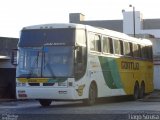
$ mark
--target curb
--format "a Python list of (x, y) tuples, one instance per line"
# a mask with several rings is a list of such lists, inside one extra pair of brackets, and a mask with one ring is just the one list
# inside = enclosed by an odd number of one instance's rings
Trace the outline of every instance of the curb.
[(0, 99), (0, 103), (7, 102), (17, 101), (17, 99)]

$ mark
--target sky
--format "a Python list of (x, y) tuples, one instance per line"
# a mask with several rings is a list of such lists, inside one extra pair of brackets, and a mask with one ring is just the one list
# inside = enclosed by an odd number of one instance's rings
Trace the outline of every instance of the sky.
[(123, 19), (122, 12), (122, 10), (128, 11), (132, 11), (134, 9), (128, 6), (131, 4), (134, 6), (136, 11), (141, 11), (142, 14), (144, 19), (160, 18), (160, 0), (0, 0), (0, 36), (3, 37), (16, 37), (18, 38), (20, 34), (20, 31), (23, 27), (33, 25), (51, 23), (68, 23), (69, 21), (69, 13), (83, 13), (85, 16), (85, 20), (106, 20)]

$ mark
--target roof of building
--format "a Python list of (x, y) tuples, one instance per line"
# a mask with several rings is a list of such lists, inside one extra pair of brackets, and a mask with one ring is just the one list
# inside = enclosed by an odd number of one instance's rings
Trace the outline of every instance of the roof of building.
[(143, 19), (143, 29), (160, 29), (160, 19)]
[(78, 23), (90, 25), (98, 27), (100, 27), (113, 30), (120, 32), (123, 32), (123, 21), (121, 20), (98, 20), (94, 21), (81, 21)]

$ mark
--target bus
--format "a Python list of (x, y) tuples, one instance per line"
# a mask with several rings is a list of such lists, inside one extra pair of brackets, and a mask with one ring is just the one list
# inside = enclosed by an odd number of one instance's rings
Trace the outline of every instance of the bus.
[(29, 26), (25, 27), (21, 30), (20, 37), (18, 44), (16, 77), (16, 93), (17, 99), (35, 99), (39, 101), (40, 105), (45, 106), (49, 106), (53, 100), (81, 100), (88, 105), (93, 105), (96, 101), (99, 98), (115, 96), (130, 95), (135, 99), (143, 98), (146, 93), (151, 93), (153, 90), (153, 73), (152, 50), (152, 45), (151, 40), (134, 38), (123, 33), (118, 32), (102, 28), (95, 27), (87, 25), (76, 24), (70, 23), (60, 24), (46, 24)]

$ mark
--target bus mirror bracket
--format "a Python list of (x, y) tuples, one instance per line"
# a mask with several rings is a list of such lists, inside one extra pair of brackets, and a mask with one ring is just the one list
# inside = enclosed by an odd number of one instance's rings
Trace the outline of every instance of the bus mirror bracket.
[(75, 50), (79, 49), (79, 46), (75, 46)]

